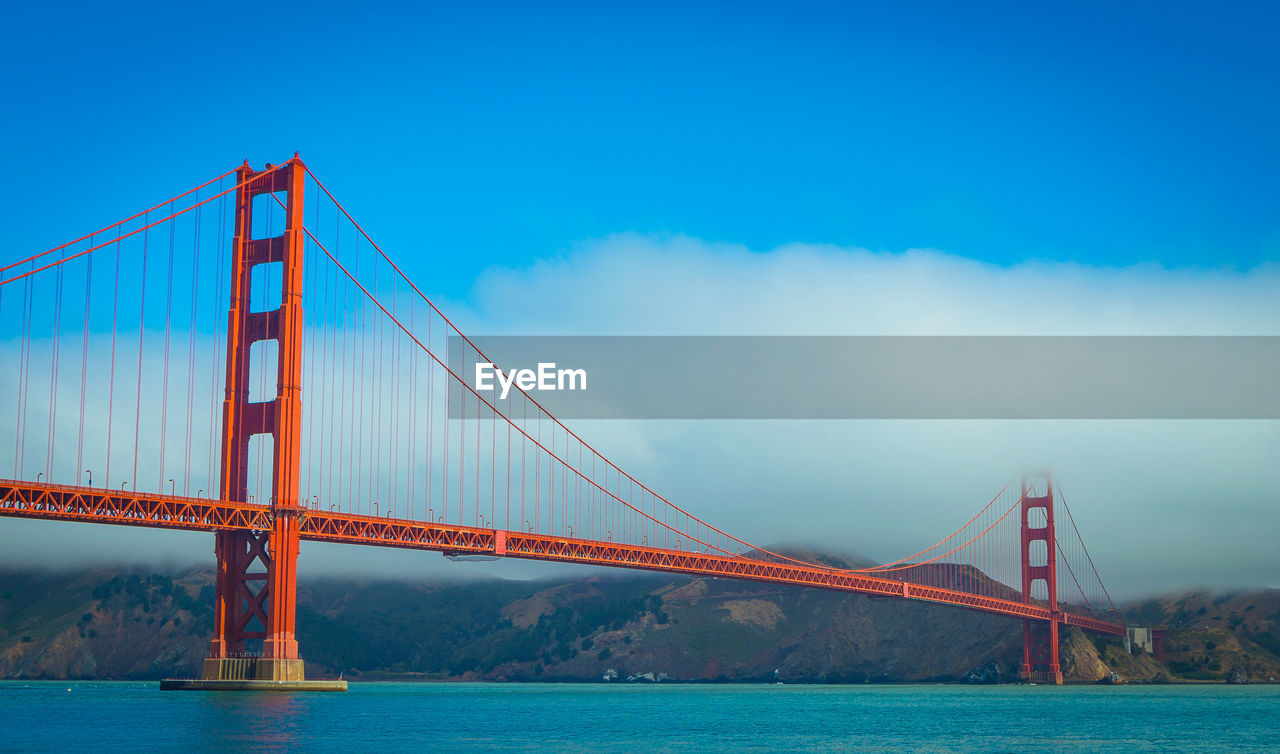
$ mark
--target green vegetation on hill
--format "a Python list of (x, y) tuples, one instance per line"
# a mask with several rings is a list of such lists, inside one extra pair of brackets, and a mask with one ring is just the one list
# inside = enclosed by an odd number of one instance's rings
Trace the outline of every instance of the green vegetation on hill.
[(1280, 590), (1271, 589), (1236, 593), (1214, 594), (1202, 591), (1145, 600), (1131, 606), (1124, 612), (1130, 620), (1147, 625), (1168, 626), (1165, 658), (1170, 677), (1206, 681), (1226, 681), (1233, 675), (1255, 681), (1269, 681), (1280, 677)]
[[(616, 577), (524, 582), (494, 580), (433, 584), (383, 580), (317, 579), (300, 583), (297, 634), (311, 674), (371, 678), (554, 680), (647, 679), (804, 682), (951, 681), (1014, 681), (1022, 646), (1018, 622), (939, 606), (737, 581), (625, 573)], [(55, 678), (152, 678), (195, 674), (206, 651), (212, 620), (213, 587), (209, 568), (172, 575), (116, 569), (75, 574), (17, 571), (0, 572), (0, 677)], [(1116, 675), (1127, 681), (1225, 680), (1231, 677), (1261, 681), (1280, 676), (1280, 660), (1275, 652), (1280, 601), (1275, 590), (1223, 596), (1196, 593), (1136, 603), (1126, 613), (1135, 624), (1169, 626), (1168, 663), (1163, 667), (1148, 655), (1129, 656), (1119, 640), (1065, 631), (1062, 644), (1064, 671), (1071, 680), (1090, 682)]]

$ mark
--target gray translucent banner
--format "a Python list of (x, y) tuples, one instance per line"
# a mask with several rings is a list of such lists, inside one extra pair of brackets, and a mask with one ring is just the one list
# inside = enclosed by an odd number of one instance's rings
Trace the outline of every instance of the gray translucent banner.
[[(542, 363), (543, 387), (527, 393), (555, 417), (571, 419), (1280, 419), (1280, 336), (1051, 337), (838, 337), (747, 336), (631, 337), (491, 336), (471, 339), (486, 357), (477, 361), (476, 352), (460, 337), (449, 338), (447, 357), (451, 369), (476, 388), (478, 363), (491, 362), (508, 374), (527, 368), (535, 379)], [(525, 403), (513, 384), (505, 400), (495, 374), (489, 390), (478, 390), (485, 400), (518, 418)], [(476, 396), (451, 380), (449, 399), (450, 417), (476, 416)]]

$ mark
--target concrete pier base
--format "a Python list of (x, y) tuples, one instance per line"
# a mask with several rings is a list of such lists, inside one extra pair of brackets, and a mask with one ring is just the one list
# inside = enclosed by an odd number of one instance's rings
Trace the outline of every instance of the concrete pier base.
[(160, 690), (236, 691), (347, 691), (346, 680), (321, 680), (309, 681), (305, 679), (303, 660), (295, 658), (250, 657), (212, 657), (204, 660), (202, 679), (168, 679), (161, 681)]
[(213, 691), (283, 691), (289, 692), (306, 691), (347, 691), (347, 680), (304, 680), (284, 681), (251, 679), (243, 680), (193, 679), (165, 679), (160, 682), (160, 690)]

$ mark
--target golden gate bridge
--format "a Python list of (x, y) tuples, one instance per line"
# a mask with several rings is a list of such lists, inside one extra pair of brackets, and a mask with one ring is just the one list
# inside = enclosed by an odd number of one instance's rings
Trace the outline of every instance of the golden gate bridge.
[(1022, 678), (1062, 683), (1058, 635), (1064, 626), (1118, 636), (1126, 631), (1057, 486), (1046, 475), (1006, 485), (951, 535), (908, 557), (868, 568), (834, 568), (748, 543), (664, 497), (619, 467), (518, 387), (501, 408), (469, 384), (442, 354), (448, 338), (462, 338), (472, 363), (490, 361), (431, 301), (297, 156), (255, 171), (248, 163), (93, 233), (0, 267), (0, 348), (5, 349), (0, 422), (12, 436), (12, 473), (0, 481), (0, 516), (211, 532), (217, 561), (213, 637), (202, 671), (206, 689), (257, 680), (306, 687), (295, 627), (297, 557), (302, 540), (401, 548), (745, 579), (928, 602), (1008, 616), (1023, 622)]

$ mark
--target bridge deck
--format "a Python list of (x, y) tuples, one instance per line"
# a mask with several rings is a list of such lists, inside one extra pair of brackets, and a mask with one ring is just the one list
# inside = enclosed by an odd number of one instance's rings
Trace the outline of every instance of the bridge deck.
[[(773, 562), (748, 557), (719, 555), (513, 531), (305, 509), (301, 509), (301, 538), (305, 540), (510, 557), (781, 583), (887, 597), (926, 601), (1012, 617), (1046, 621), (1055, 617), (1064, 624), (1103, 634), (1124, 635), (1125, 627), (1088, 616), (1060, 612), (1054, 617), (1046, 606), (878, 577), (857, 572)], [(0, 516), (6, 516), (213, 532), (221, 530), (271, 530), (272, 512), (270, 506), (230, 501), (159, 495), (86, 487), (0, 480)]]

